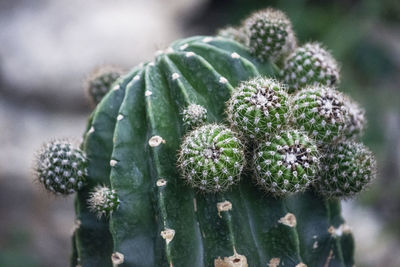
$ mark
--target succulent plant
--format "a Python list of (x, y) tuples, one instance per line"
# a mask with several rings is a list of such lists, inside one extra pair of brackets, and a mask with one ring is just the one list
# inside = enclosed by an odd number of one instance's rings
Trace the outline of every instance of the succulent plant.
[(96, 186), (90, 194), (88, 201), (89, 208), (91, 212), (96, 213), (99, 218), (103, 216), (103, 215), (107, 217), (111, 215), (113, 211), (114, 211), (118, 208), (120, 201), (119, 201), (117, 193), (113, 190), (106, 186)]
[(280, 132), (271, 136), (264, 142), (260, 143), (253, 156), (254, 164), (254, 169), (258, 185), (267, 191), (273, 194), (282, 196), (293, 193), (305, 191), (316, 178), (319, 167), (319, 152), (314, 141), (305, 134), (296, 130), (283, 130)]
[(327, 50), (323, 48), (321, 44), (317, 43), (306, 43), (306, 44), (298, 48), (294, 51), (285, 59), (283, 68), (280, 73), (282, 80), (288, 85), (291, 92), (309, 86), (315, 86), (317, 85), (333, 87), (338, 85), (339, 81), (339, 68), (337, 62)]
[(71, 194), (81, 189), (85, 182), (87, 174), (87, 169), (86, 167), (87, 163), (85, 155), (81, 150), (74, 148), (72, 144), (65, 140), (56, 140), (44, 144), (37, 156), (34, 169), (36, 177), (44, 186), (48, 190), (53, 193), (66, 195)]
[(274, 79), (258, 77), (241, 83), (239, 87), (237, 88), (228, 102), (228, 106), (227, 110), (229, 123), (240, 132), (250, 139), (255, 139), (262, 140), (271, 133), (280, 130), (286, 123), (289, 113), (289, 109), (288, 96), (284, 86)]
[(122, 70), (116, 67), (105, 65), (107, 66), (102, 66), (95, 69), (87, 78), (85, 82), (85, 90), (88, 98), (90, 102), (93, 106), (96, 106), (106, 94), (110, 91), (113, 84), (122, 74)]
[(207, 118), (207, 110), (203, 107), (200, 105), (194, 104), (190, 104), (183, 112), (183, 122), (189, 126), (191, 128), (198, 126), (206, 122)]
[(182, 142), (180, 154), (178, 161), (183, 173), (183, 177), (192, 187), (209, 192), (224, 191), (234, 184), (238, 182), (245, 163), (244, 150), (242, 144), (233, 131), (226, 127), (220, 125), (213, 124), (203, 126), (191, 132)]
[(309, 87), (298, 92), (293, 96), (292, 103), (292, 120), (295, 126), (301, 130), (305, 131), (316, 140), (319, 145), (329, 144), (337, 140), (343, 136), (345, 127), (349, 117), (347, 108), (343, 94), (336, 90), (322, 87)]
[(261, 61), (270, 60), (275, 61), (281, 57), (293, 51), (296, 46), (296, 39), (293, 32), (291, 23), (287, 16), (282, 11), (269, 8), (256, 12), (249, 17), (244, 23), (245, 29), (249, 36), (248, 39), (248, 45), (251, 52)]
[[(353, 266), (354, 240), (341, 215), (339, 197), (348, 197), (365, 185), (357, 181), (339, 184), (348, 190), (342, 196), (331, 192), (336, 190), (330, 180), (339, 169), (343, 178), (373, 180), (376, 166), (369, 151), (352, 143), (348, 147), (344, 145), (360, 127), (353, 122), (360, 120), (359, 113), (351, 109), (349, 99), (336, 90), (314, 85), (290, 95), (280, 81), (269, 78), (277, 76), (277, 66), (269, 60), (260, 61), (266, 54), (229, 38), (206, 36), (196, 36), (174, 42), (166, 51), (159, 52), (154, 60), (140, 65), (115, 82), (114, 89), (108, 92), (96, 107), (89, 119), (82, 146), (88, 162), (81, 158), (87, 169), (85, 185), (76, 195), (76, 227), (73, 239), (73, 266), (213, 266)], [(57, 167), (58, 161), (49, 161), (50, 152), (39, 158), (40, 175), (49, 175), (47, 170)], [(271, 18), (271, 10), (251, 17)], [(245, 161), (245, 152), (255, 152), (253, 159)], [(280, 45), (282, 55), (276, 57), (284, 57), (284, 44)], [(342, 157), (343, 151), (352, 151), (351, 160), (348, 153)], [(243, 30), (249, 39), (251, 32)]]
[(325, 196), (334, 197), (350, 197), (362, 191), (371, 181), (375, 179), (376, 173), (376, 161), (374, 156), (370, 150), (362, 144), (352, 141), (346, 141), (335, 146), (331, 146), (321, 159), (322, 166), (320, 175), (318, 177), (319, 181), (317, 185), (319, 192)]

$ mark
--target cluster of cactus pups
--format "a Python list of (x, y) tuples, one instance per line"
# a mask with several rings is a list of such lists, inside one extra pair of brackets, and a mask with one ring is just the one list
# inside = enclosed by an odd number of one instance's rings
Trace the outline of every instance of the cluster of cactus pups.
[(354, 265), (352, 236), (340, 215), (340, 199), (351, 197), (365, 188), (376, 176), (375, 159), (371, 152), (358, 141), (365, 127), (364, 110), (353, 100), (339, 91), (339, 67), (331, 54), (318, 43), (307, 43), (299, 47), (289, 19), (283, 12), (271, 8), (254, 13), (238, 27), (220, 30), (218, 37), (194, 37), (177, 41), (166, 50), (158, 53), (155, 61), (143, 64), (124, 75), (113, 69), (98, 72), (87, 84), (87, 92), (96, 107), (91, 117), (80, 150), (64, 140), (47, 143), (39, 154), (35, 168), (39, 181), (49, 190), (57, 194), (70, 194), (78, 191), (76, 207), (78, 225), (73, 238), (72, 266), (264, 266), (350, 266)]

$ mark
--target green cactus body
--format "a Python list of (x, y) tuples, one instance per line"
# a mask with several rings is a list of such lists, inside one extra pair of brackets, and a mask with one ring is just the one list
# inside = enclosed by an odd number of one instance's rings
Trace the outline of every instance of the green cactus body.
[[(206, 193), (188, 186), (177, 169), (177, 152), (186, 133), (182, 110), (194, 102), (207, 110), (207, 123), (221, 123), (226, 122), (225, 105), (235, 88), (240, 82), (258, 75), (273, 75), (272, 66), (267, 63), (260, 65), (245, 47), (234, 41), (218, 37), (195, 37), (176, 42), (164, 53), (159, 54), (154, 61), (140, 66), (118, 81), (118, 86), (107, 94), (96, 108), (89, 124), (83, 147), (88, 157), (88, 186), (78, 193), (76, 205), (79, 226), (75, 233), (76, 252), (81, 266), (190, 266), (305, 266), (319, 266), (329, 260), (332, 266), (350, 266), (352, 255), (343, 253), (340, 248), (352, 243), (352, 239), (343, 240), (330, 234), (332, 213), (326, 201), (310, 191), (283, 199), (268, 196), (254, 184), (254, 179), (246, 172), (240, 177), (240, 181), (224, 192)], [(117, 192), (120, 203), (118, 209), (113, 212), (108, 221), (103, 218), (99, 220), (85, 207), (91, 191), (98, 184), (109, 186)], [(317, 236), (319, 244), (313, 251), (313, 236)]]

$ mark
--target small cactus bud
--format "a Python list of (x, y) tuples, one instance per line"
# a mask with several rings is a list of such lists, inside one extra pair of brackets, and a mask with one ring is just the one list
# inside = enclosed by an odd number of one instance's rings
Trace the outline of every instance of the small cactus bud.
[(83, 187), (87, 176), (87, 167), (86, 169), (87, 161), (85, 155), (81, 150), (74, 148), (70, 142), (66, 141), (56, 141), (58, 140), (46, 143), (38, 154), (35, 164), (35, 172), (38, 180), (44, 185), (46, 189), (56, 194), (63, 194), (65, 195), (73, 193)]
[(228, 102), (228, 106), (227, 110), (229, 123), (230, 122), (232, 127), (236, 128), (247, 137), (251, 139), (257, 139), (264, 140), (266, 135), (282, 128), (285, 124), (288, 117), (289, 106), (288, 103), (288, 96), (284, 87), (278, 82), (272, 79), (257, 77), (257, 78), (241, 83)]
[(376, 161), (371, 151), (362, 144), (351, 141), (346, 141), (335, 146), (329, 147), (325, 156), (321, 157), (321, 171), (316, 184), (317, 189), (324, 195), (330, 197), (350, 197), (364, 189), (366, 185), (370, 183), (376, 176)]
[(212, 124), (208, 124), (195, 129), (185, 137), (182, 144), (178, 161), (182, 172), (183, 178), (193, 187), (208, 192), (226, 191), (230, 186), (239, 181), (245, 162), (244, 147), (233, 131), (222, 125)]
[(101, 100), (110, 90), (112, 85), (122, 74), (122, 70), (116, 67), (110, 66), (100, 67), (95, 69), (88, 77), (85, 82), (85, 90), (88, 98), (92, 105), (96, 106)]
[(367, 122), (366, 121), (365, 114), (365, 110), (361, 107), (360, 107), (358, 103), (349, 97), (345, 97), (345, 103), (347, 107), (348, 113), (345, 130), (345, 134), (347, 138), (356, 138), (362, 136), (363, 132), (366, 127)]
[(203, 106), (195, 104), (191, 104), (182, 112), (183, 118), (183, 122), (191, 128), (197, 127), (198, 126), (204, 123), (207, 119), (207, 111)]
[(347, 118), (348, 118), (348, 113), (343, 94), (336, 90), (328, 88), (316, 87), (312, 88), (307, 88), (298, 92), (293, 98), (292, 111), (292, 118), (293, 122), (299, 129), (307, 132), (311, 137), (315, 139), (318, 145), (328, 144), (341, 138), (344, 134), (344, 130)]
[(285, 59), (284, 66), (280, 74), (283, 81), (288, 84), (290, 92), (303, 88), (307, 85), (312, 86), (318, 85), (331, 86), (336, 86), (339, 82), (339, 68), (337, 63), (330, 53), (323, 48), (319, 43), (308, 43), (298, 48)]
[(275, 61), (281, 57), (292, 52), (296, 46), (296, 39), (293, 32), (291, 22), (283, 12), (269, 8), (252, 14), (244, 23), (244, 26), (249, 36), (248, 45), (251, 52), (261, 61), (271, 60)]
[(118, 207), (120, 203), (117, 195), (115, 191), (106, 186), (96, 186), (90, 194), (88, 201), (89, 208), (91, 212), (96, 213), (98, 218), (101, 218), (101, 216), (109, 217)]
[(231, 27), (229, 26), (221, 29), (217, 32), (217, 36), (218, 36), (234, 40), (235, 41), (245, 45), (247, 42), (247, 36), (244, 32), (242, 28)]
[(319, 166), (319, 153), (315, 142), (304, 133), (296, 130), (284, 130), (275, 135), (270, 135), (267, 141), (260, 143), (253, 156), (255, 173), (258, 185), (265, 190), (275, 195), (281, 196), (286, 194), (304, 191), (316, 178)]

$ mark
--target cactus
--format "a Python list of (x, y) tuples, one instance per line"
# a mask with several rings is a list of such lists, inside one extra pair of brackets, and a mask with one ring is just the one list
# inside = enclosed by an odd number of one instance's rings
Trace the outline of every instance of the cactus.
[(337, 86), (339, 82), (339, 68), (336, 61), (329, 52), (318, 43), (308, 43), (294, 50), (285, 60), (283, 68), (280, 73), (281, 78), (288, 84), (291, 92), (302, 88), (308, 86), (322, 85), (325, 86)]
[(85, 82), (85, 88), (86, 94), (92, 106), (96, 106), (101, 100), (108, 92), (111, 88), (113, 83), (121, 76), (122, 70), (116, 67), (112, 66), (103, 66), (95, 69), (87, 78)]
[(86, 180), (87, 172), (86, 166), (87, 162), (85, 155), (80, 149), (74, 148), (72, 144), (65, 140), (55, 140), (44, 145), (38, 154), (35, 164), (34, 170), (39, 181), (43, 184), (46, 189), (55, 194), (65, 194), (63, 195), (71, 194), (82, 188)]
[[(360, 118), (347, 97), (333, 89), (313, 84), (295, 94), (289, 94), (283, 82), (270, 78), (276, 77), (279, 71), (274, 63), (261, 57), (256, 50), (225, 37), (197, 36), (177, 41), (150, 62), (140, 65), (118, 79), (97, 106), (89, 119), (82, 146), (87, 158), (87, 177), (85, 186), (78, 191), (75, 205), (77, 221), (73, 239), (74, 245), (72, 266), (200, 266), (352, 266), (354, 246), (352, 235), (340, 214), (340, 197), (349, 197), (362, 189), (375, 177), (375, 162), (371, 153), (363, 145), (355, 145)], [(340, 183), (332, 183), (331, 178), (340, 176)]]
[(244, 23), (245, 30), (248, 34), (248, 45), (251, 52), (261, 61), (270, 60), (275, 61), (293, 51), (297, 44), (297, 42), (293, 32), (291, 22), (284, 13), (279, 10), (269, 8), (255, 13), (248, 18)]

